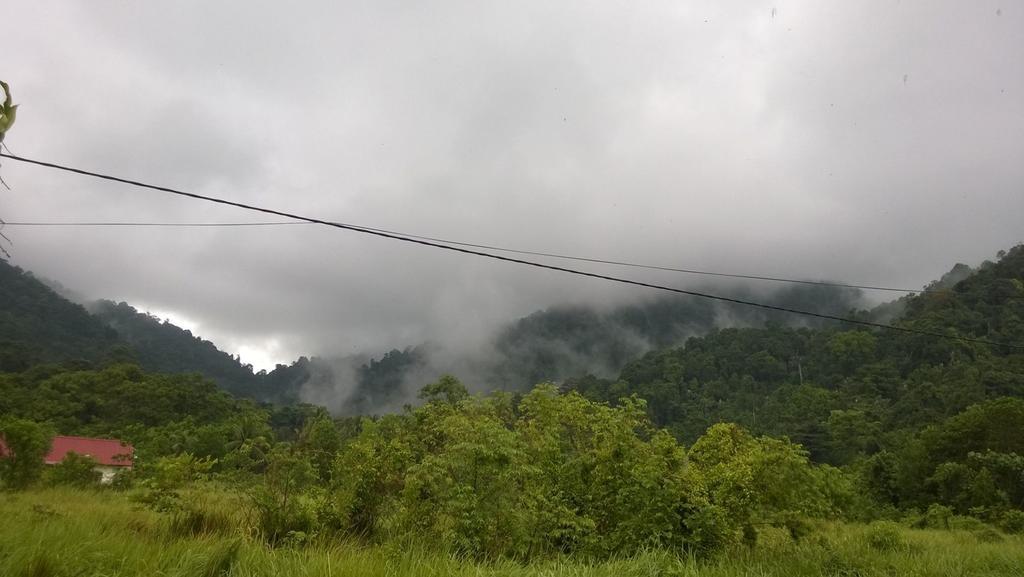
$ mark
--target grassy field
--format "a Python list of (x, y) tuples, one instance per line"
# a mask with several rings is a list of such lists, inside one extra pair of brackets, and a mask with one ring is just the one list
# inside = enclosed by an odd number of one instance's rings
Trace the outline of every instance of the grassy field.
[(480, 563), (446, 554), (407, 547), (373, 547), (341, 542), (315, 542), (301, 546), (271, 549), (244, 532), (245, 509), (225, 495), (210, 497), (209, 509), (224, 512), (206, 519), (179, 519), (142, 509), (120, 493), (54, 489), (0, 494), (0, 574), (6, 577), (89, 576), (360, 576), (609, 576), (649, 575), (708, 576), (950, 576), (989, 575), (1024, 576), (1024, 539), (987, 530), (943, 531), (841, 524), (822, 525), (814, 534), (796, 544), (783, 532), (764, 531), (756, 549), (740, 546), (714, 558), (700, 561), (661, 550), (631, 557), (595, 563), (572, 559), (555, 559), (523, 565), (512, 561)]

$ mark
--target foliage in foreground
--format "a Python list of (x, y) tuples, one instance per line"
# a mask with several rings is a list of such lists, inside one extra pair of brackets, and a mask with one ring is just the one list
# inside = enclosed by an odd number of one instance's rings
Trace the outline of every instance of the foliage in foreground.
[[(836, 469), (813, 466), (802, 448), (783, 440), (754, 437), (736, 425), (717, 424), (688, 451), (669, 434), (650, 425), (643, 400), (627, 399), (615, 407), (590, 401), (575, 393), (560, 394), (554, 385), (541, 385), (520, 399), (501, 394), (472, 398), (455, 378), (446, 377), (422, 390), (427, 404), (399, 415), (363, 420), (344, 441), (337, 424), (322, 412), (309, 414), (290, 442), (275, 439), (266, 413), (186, 378), (152, 377), (125, 365), (100, 372), (57, 372), (34, 391), (53, 400), (77, 398), (105, 383), (118, 394), (94, 396), (87, 430), (111, 430), (138, 444), (138, 467), (121, 483), (138, 482), (137, 501), (188, 526), (205, 526), (207, 517), (200, 504), (183, 496), (196, 483), (212, 477), (234, 485), (251, 512), (251, 532), (272, 545), (303, 543), (318, 536), (374, 543), (416, 542), (480, 558), (530, 558), (572, 553), (600, 559), (658, 547), (707, 554), (745, 538), (755, 540), (758, 527), (786, 526), (798, 535), (797, 519), (840, 515), (854, 491)], [(9, 379), (10, 391), (25, 396), (21, 410), (74, 428), (75, 410), (64, 402), (30, 403), (28, 389), (17, 389), (18, 379), (33, 381), (28, 375)], [(48, 471), (47, 483), (87, 487), (93, 480), (89, 461), (75, 457)], [(32, 475), (4, 483), (10, 488), (23, 488), (39, 476), (39, 461)], [(124, 399), (152, 396), (142, 414)], [(7, 428), (13, 433), (39, 425), (20, 418)], [(132, 414), (150, 427), (132, 423)], [(23, 462), (6, 459), (7, 468)]]
[(52, 432), (48, 427), (29, 420), (5, 416), (0, 419), (0, 458), (0, 487), (5, 486), (12, 488), (25, 488), (40, 478), (44, 465), (44, 458), (49, 450)]
[[(530, 558), (573, 553), (601, 559), (656, 547), (707, 554), (741, 541), (753, 546), (766, 527), (783, 527), (796, 539), (809, 534), (808, 518), (870, 519), (898, 514), (885, 503), (898, 502), (907, 511), (928, 509), (928, 518), (974, 515), (1011, 532), (1021, 531), (1019, 431), (1024, 424), (1024, 400), (999, 399), (978, 405), (911, 438), (900, 452), (881, 452), (842, 470), (810, 462), (806, 450), (784, 439), (755, 436), (735, 424), (712, 425), (688, 450), (650, 422), (644, 401), (630, 397), (613, 406), (544, 384), (525, 396), (470, 397), (456, 379), (448, 377), (423, 389), (425, 406), (377, 419), (335, 421), (316, 408), (288, 407), (271, 412), (231, 398), (200, 379), (145, 374), (127, 365), (96, 371), (36, 370), (0, 378), (20, 414), (58, 424), (62, 431), (114, 435), (136, 444), (139, 459), (132, 477), (144, 491), (138, 501), (191, 527), (219, 524), (182, 495), (194, 483), (211, 477), (234, 484), (252, 511), (252, 532), (274, 546), (330, 537), (374, 543), (417, 542), (482, 558)], [(91, 485), (89, 463), (76, 460), (48, 471), (48, 484)], [(39, 477), (38, 460), (34, 471), (0, 482), (11, 488), (23, 487)], [(23, 419), (7, 418), (11, 432), (46, 429)], [(936, 495), (932, 500), (901, 498), (907, 491)], [(26, 462), (5, 460), (7, 475)], [(89, 403), (88, 421), (80, 421), (82, 399)]]
[(205, 485), (190, 498), (203, 500), (208, 511), (216, 511), (225, 523), (194, 534), (172, 518), (133, 506), (121, 493), (59, 489), (35, 490), (8, 495), (0, 504), (0, 574), (13, 576), (68, 577), (79, 575), (193, 577), (227, 575), (242, 577), (320, 575), (374, 577), (434, 576), (593, 577), (670, 575), (681, 577), (731, 577), (754, 574), (771, 577), (868, 576), (896, 575), (918, 577), (1001, 575), (1024, 576), (1024, 542), (1021, 537), (992, 535), (975, 529), (915, 530), (890, 524), (882, 527), (835, 523), (822, 524), (813, 537), (795, 542), (785, 530), (765, 529), (756, 548), (733, 544), (716, 556), (700, 559), (667, 550), (649, 550), (598, 562), (572, 557), (557, 557), (526, 563), (514, 560), (474, 561), (448, 551), (404, 543), (399, 546), (367, 546), (345, 541), (315, 539), (304, 547), (271, 547), (243, 533), (248, 513), (230, 493)]
[(540, 385), (517, 403), (509, 396), (468, 397), (458, 382), (449, 377), (423, 390), (430, 402), (403, 415), (364, 421), (361, 431), (338, 453), (329, 481), (319, 480), (308, 459), (296, 456), (306, 450), (301, 442), (289, 450), (279, 447), (271, 457), (256, 499), (262, 533), (273, 544), (296, 534), (335, 533), (379, 543), (410, 540), (482, 558), (526, 558), (571, 553), (604, 558), (656, 547), (704, 553), (718, 550), (767, 525), (792, 525), (794, 519), (839, 514), (835, 470), (813, 466), (799, 447), (785, 441), (754, 437), (734, 424), (714, 426), (688, 453), (669, 433), (651, 427), (642, 400), (627, 400), (615, 407), (592, 402), (576, 394), (559, 394), (553, 385)]

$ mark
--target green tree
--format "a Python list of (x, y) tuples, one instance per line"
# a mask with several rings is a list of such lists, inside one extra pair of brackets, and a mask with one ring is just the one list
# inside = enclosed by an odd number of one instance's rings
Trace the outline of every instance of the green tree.
[(711, 525), (689, 527), (687, 521), (710, 505), (705, 498), (703, 481), (686, 463), (685, 452), (668, 433), (654, 429), (648, 420), (644, 401), (634, 398), (623, 399), (617, 407), (591, 402), (576, 393), (560, 395), (552, 384), (538, 386), (522, 400), (516, 429), (527, 448), (528, 461), (537, 469), (537, 475), (529, 480), (528, 502), (535, 503), (538, 524), (537, 533), (543, 537), (546, 546), (559, 550), (603, 555), (649, 547), (690, 545), (701, 539), (709, 540)]
[(686, 454), (671, 435), (651, 427), (643, 400), (625, 399), (616, 408), (590, 401), (575, 393), (561, 395), (553, 384), (539, 385), (516, 405), (509, 396), (468, 397), (452, 404), (443, 396), (405, 414), (364, 421), (360, 433), (343, 448), (335, 462), (332, 495), (334, 514), (340, 528), (361, 536), (408, 535), (453, 547), (466, 554), (486, 558), (574, 552), (600, 556), (631, 552), (650, 547), (687, 547), (701, 551), (715, 550), (730, 538), (724, 510), (708, 501), (702, 477), (686, 464)]
[(45, 479), (48, 483), (55, 485), (64, 485), (82, 488), (98, 486), (103, 474), (96, 470), (96, 461), (91, 457), (72, 452), (67, 453), (62, 461), (58, 464), (49, 468), (46, 472)]
[(415, 459), (414, 444), (419, 444), (413, 435), (411, 418), (404, 415), (387, 415), (375, 421), (364, 417), (359, 434), (346, 445), (335, 460), (332, 476), (332, 495), (333, 513), (339, 526), (357, 535), (370, 536), (380, 529), (380, 521), (391, 511), (404, 484), (405, 472)]
[(145, 470), (146, 477), (142, 484), (144, 490), (133, 498), (158, 512), (178, 512), (184, 508), (181, 491), (185, 487), (197, 481), (208, 479), (215, 462), (207, 458), (200, 459), (189, 453), (183, 453), (178, 455), (161, 457), (147, 466)]
[(41, 476), (44, 466), (44, 459), (51, 446), (53, 431), (46, 426), (29, 420), (8, 417), (0, 420), (0, 437), (6, 447), (5, 455), (0, 458), (0, 479), (8, 488), (21, 489), (30, 485)]
[(299, 435), (297, 449), (307, 456), (315, 470), (318, 478), (325, 483), (330, 483), (334, 459), (341, 446), (341, 438), (334, 422), (324, 410), (309, 418)]
[(457, 411), (444, 411), (432, 428), (443, 436), (443, 443), (407, 470), (401, 496), (403, 525), (437, 541), (480, 556), (493, 557), (503, 554), (526, 555), (533, 527), (533, 507), (524, 507), (521, 488), (532, 471), (519, 439), (490, 407), (480, 406), (486, 401), (466, 400), (466, 404), (476, 405)]
[(827, 341), (828, 350), (834, 358), (840, 372), (851, 373), (860, 366), (869, 363), (873, 358), (876, 352), (877, 338), (871, 333), (860, 329), (835, 333)]
[(422, 388), (418, 395), (420, 399), (424, 399), (428, 402), (445, 402), (451, 404), (455, 404), (469, 396), (467, 389), (456, 377), (447, 374), (440, 377), (439, 381), (427, 385)]
[(716, 424), (692, 446), (688, 457), (706, 479), (711, 501), (726, 510), (733, 521), (750, 534), (754, 525), (762, 523), (788, 525), (796, 519), (807, 516), (822, 516), (832, 513), (832, 503), (820, 482), (826, 478), (816, 473), (803, 449), (787, 441), (766, 437), (754, 437), (736, 424)]
[(873, 420), (863, 411), (854, 409), (847, 410), (835, 409), (830, 412), (827, 423), (829, 439), (829, 455), (834, 463), (846, 464), (852, 462), (856, 457), (869, 454), (877, 450), (882, 430), (882, 426), (880, 422)]
[(267, 459), (267, 468), (263, 476), (263, 482), (249, 494), (256, 511), (259, 527), (263, 538), (273, 545), (286, 538), (296, 539), (296, 534), (309, 535), (313, 526), (313, 516), (311, 508), (304, 499), (304, 492), (316, 478), (315, 470), (306, 457), (283, 443), (274, 447)]

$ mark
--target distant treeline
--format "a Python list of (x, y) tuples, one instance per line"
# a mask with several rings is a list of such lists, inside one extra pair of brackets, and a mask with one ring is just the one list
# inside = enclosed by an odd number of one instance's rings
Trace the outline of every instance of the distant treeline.
[[(476, 352), (444, 351), (429, 343), (392, 350), (376, 359), (361, 355), (342, 358), (303, 358), (268, 372), (258, 371), (189, 331), (139, 311), (128, 304), (101, 300), (84, 307), (71, 302), (25, 271), (0, 261), (0, 371), (20, 371), (41, 363), (61, 363), (74, 368), (98, 368), (114, 363), (131, 362), (153, 373), (199, 373), (234, 395), (281, 404), (314, 401), (326, 405), (334, 414), (362, 414), (400, 411), (403, 405), (413, 401), (420, 385), (453, 370), (466, 377), (472, 386), (484, 390), (526, 391), (536, 382), (556, 382), (590, 373), (608, 377), (617, 374), (625, 364), (646, 352), (680, 344), (689, 337), (727, 326), (760, 326), (769, 321), (787, 326), (821, 327), (822, 323), (780, 313), (689, 298), (663, 297), (601, 311), (585, 306), (561, 306), (538, 312), (498, 329), (486, 346)], [(762, 298), (775, 305), (791, 306), (833, 315), (845, 315), (861, 305), (860, 294), (854, 290), (817, 286), (794, 286), (763, 296), (734, 292), (733, 297)]]

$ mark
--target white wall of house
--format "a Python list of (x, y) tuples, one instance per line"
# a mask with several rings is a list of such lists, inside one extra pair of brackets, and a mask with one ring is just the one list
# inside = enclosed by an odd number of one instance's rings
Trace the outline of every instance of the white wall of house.
[(127, 467), (116, 466), (97, 465), (93, 470), (101, 473), (100, 484), (107, 484), (111, 483), (117, 474), (127, 469)]

